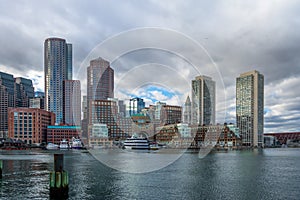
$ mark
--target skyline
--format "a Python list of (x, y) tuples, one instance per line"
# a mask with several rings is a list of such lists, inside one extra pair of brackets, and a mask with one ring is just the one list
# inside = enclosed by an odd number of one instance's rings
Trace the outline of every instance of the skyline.
[[(1, 71), (12, 74), (16, 77), (20, 76), (32, 79), (36, 90), (43, 90), (43, 42), (46, 38), (53, 37), (64, 38), (73, 45), (73, 69), (74, 79), (80, 78), (75, 76), (84, 60), (95, 47), (106, 39), (121, 32), (144, 27), (155, 27), (174, 30), (193, 38), (205, 48), (216, 64), (223, 79), (225, 88), (227, 111), (226, 122), (235, 122), (235, 79), (242, 73), (254, 70), (260, 71), (265, 77), (265, 133), (274, 132), (299, 131), (300, 113), (299, 99), (300, 93), (296, 88), (299, 83), (300, 74), (299, 59), (297, 55), (299, 38), (297, 28), (299, 24), (297, 10), (300, 6), (300, 3), (291, 1), (287, 2), (278, 1), (274, 4), (266, 2), (258, 2), (251, 4), (250, 1), (243, 4), (231, 1), (227, 4), (220, 2), (216, 4), (209, 2), (170, 2), (148, 1), (148, 4), (138, 2), (134, 4), (120, 3), (116, 7), (114, 2), (97, 2), (87, 5), (82, 2), (73, 3), (65, 0), (62, 7), (55, 3), (33, 1), (17, 5), (7, 1), (1, 15), (0, 25), (2, 29), (1, 43), (5, 46), (0, 52), (0, 65)], [(126, 56), (127, 64), (136, 65), (140, 59), (147, 60), (143, 51), (144, 56), (130, 55)], [(155, 88), (155, 84), (152, 89), (153, 99), (165, 98), (164, 92)], [(173, 90), (167, 91), (176, 94), (180, 92), (174, 83), (170, 83)], [(117, 72), (115, 82), (126, 69), (117, 69), (112, 65)], [(142, 89), (137, 88), (136, 93), (141, 93), (148, 90)], [(178, 66), (183, 65), (179, 60), (172, 61)], [(182, 74), (190, 74), (189, 71), (182, 70)], [(119, 66), (122, 60), (118, 60), (115, 64)], [(184, 102), (186, 98), (185, 94), (181, 94)], [(167, 103), (172, 104), (172, 101), (167, 99)], [(128, 82), (129, 87), (135, 83)], [(172, 66), (169, 60), (166, 65)], [(205, 68), (202, 75), (210, 75), (205, 73)], [(220, 92), (220, 86), (215, 90)], [(83, 83), (81, 89), (86, 88)], [(199, 6), (199, 10), (193, 8)], [(185, 15), (188, 11), (189, 15)]]

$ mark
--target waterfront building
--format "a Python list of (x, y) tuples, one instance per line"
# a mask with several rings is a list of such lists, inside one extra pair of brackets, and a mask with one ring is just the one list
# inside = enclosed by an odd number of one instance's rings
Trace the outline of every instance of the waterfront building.
[(283, 132), (279, 133), (264, 133), (264, 137), (268, 136), (272, 136), (276, 138), (276, 141), (278, 141), (278, 144), (283, 145), (287, 145), (287, 143), (289, 140), (292, 141), (300, 141), (300, 132)]
[(143, 99), (141, 98), (136, 97), (131, 99), (130, 98), (129, 107), (129, 112), (130, 116), (141, 113), (142, 109), (146, 108), (145, 107), (145, 103)]
[(191, 120), (192, 114), (192, 104), (190, 100), (190, 97), (188, 96), (184, 105), (183, 123), (190, 124), (192, 123), (192, 118)]
[(6, 138), (8, 133), (8, 107), (15, 107), (15, 84), (14, 80), (13, 75), (2, 72), (0, 72), (0, 135), (2, 138)]
[(108, 128), (106, 124), (98, 124), (96, 123), (89, 126), (90, 137), (89, 138), (89, 147), (95, 148), (99, 148), (110, 147), (112, 146), (112, 142), (110, 139), (109, 141)]
[(203, 76), (197, 76), (194, 81), (193, 79), (192, 82), (192, 123), (194, 124), (198, 124), (202, 125), (204, 124), (209, 125), (213, 125), (215, 124), (216, 106), (216, 95), (215, 82), (211, 77), (205, 76), (201, 75)]
[(63, 123), (63, 103), (64, 95), (63, 80), (72, 80), (72, 45), (68, 44), (65, 39), (57, 38), (47, 38), (44, 43), (44, 62), (45, 84), (45, 107), (47, 111), (55, 112), (56, 118), (56, 124)]
[(12, 74), (8, 74), (3, 72), (0, 72), (0, 136), (7, 137), (8, 131), (8, 108), (11, 107), (11, 108), (18, 107), (29, 107), (29, 103), (30, 99), (34, 97), (34, 90), (32, 82), (32, 80), (21, 77), (14, 78)]
[(28, 144), (41, 144), (42, 142), (46, 142), (47, 130), (47, 126), (55, 124), (55, 114), (51, 112), (44, 110), (36, 108), (8, 108), (8, 137), (16, 140), (20, 140)]
[(65, 139), (66, 140), (69, 142), (71, 141), (73, 137), (75, 138), (79, 138), (80, 136), (81, 131), (81, 127), (79, 126), (58, 125), (50, 125), (52, 126), (47, 126), (47, 143), (51, 143), (59, 145), (61, 141)]
[(191, 128), (192, 136), (194, 140), (191, 145), (192, 147), (197, 148), (201, 147), (202, 146), (209, 146), (213, 147), (217, 149), (226, 149), (230, 148), (235, 149), (239, 148), (242, 144), (241, 136), (240, 135), (238, 129), (235, 125), (231, 124), (227, 125), (226, 123), (223, 125), (218, 124), (216, 125), (193, 125)]
[[(89, 102), (89, 106), (90, 110), (88, 118), (89, 123), (89, 127), (93, 125), (94, 124), (106, 124), (108, 128), (108, 131), (109, 139), (124, 139), (129, 136), (127, 132), (126, 134), (126, 125), (125, 127), (121, 127), (120, 125), (122, 121), (122, 118), (119, 119), (118, 114), (118, 107), (116, 101), (106, 100), (93, 100)], [(124, 117), (123, 121), (127, 119), (125, 118)], [(90, 138), (90, 132), (88, 135), (89, 135)]]
[(253, 147), (263, 147), (264, 115), (264, 76), (256, 70), (247, 72), (240, 75), (236, 80), (236, 119), (239, 130), (242, 137), (242, 141), (244, 146)]
[(16, 79), (15, 77), (15, 106), (18, 107), (29, 107), (30, 101), (30, 99), (34, 98), (34, 89), (33, 85), (32, 80), (21, 77), (17, 77)]
[(64, 120), (63, 120), (65, 124), (72, 125), (80, 126), (81, 122), (81, 90), (80, 81), (78, 80), (65, 80), (64, 83), (64, 102), (63, 106), (64, 106), (63, 112)]

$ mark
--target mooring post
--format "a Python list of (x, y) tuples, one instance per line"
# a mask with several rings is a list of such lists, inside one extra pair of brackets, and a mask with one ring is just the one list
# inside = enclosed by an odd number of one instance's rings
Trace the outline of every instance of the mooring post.
[(2, 179), (2, 174), (3, 162), (4, 161), (0, 160), (0, 179)]
[(64, 155), (62, 154), (54, 154), (54, 171), (50, 172), (50, 184), (49, 182), (50, 188), (50, 198), (57, 198), (64, 199), (68, 198), (68, 184), (69, 180), (68, 178), (68, 174), (65, 170), (64, 172)]

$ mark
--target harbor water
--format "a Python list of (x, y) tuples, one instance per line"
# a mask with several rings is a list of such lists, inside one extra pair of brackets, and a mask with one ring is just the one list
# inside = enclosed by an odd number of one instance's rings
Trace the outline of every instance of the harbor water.
[[(214, 152), (200, 159), (197, 153), (185, 153), (169, 165), (161, 169), (145, 173), (129, 173), (111, 168), (99, 161), (92, 155), (86, 151), (76, 150), (54, 151), (39, 150), (17, 151), (0, 151), (0, 158), (3, 162), (3, 176), (0, 180), (0, 199), (49, 199), (49, 172), (53, 170), (53, 153), (64, 153), (64, 168), (69, 174), (69, 199), (185, 199), (262, 199), (266, 200), (281, 199), (300, 199), (300, 149), (279, 148), (277, 149), (249, 150), (242, 151)], [(134, 166), (134, 160), (129, 157), (135, 153), (130, 153), (122, 164), (128, 167)]]

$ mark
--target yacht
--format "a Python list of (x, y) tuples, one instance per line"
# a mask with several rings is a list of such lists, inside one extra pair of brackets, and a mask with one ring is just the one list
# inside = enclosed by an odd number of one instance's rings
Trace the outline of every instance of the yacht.
[(59, 145), (51, 143), (48, 143), (46, 147), (47, 150), (55, 150), (59, 149)]
[(69, 145), (67, 140), (65, 139), (63, 139), (60, 143), (59, 148), (62, 149), (69, 149)]
[(73, 137), (72, 139), (71, 148), (74, 149), (82, 149), (83, 147), (81, 139)]
[(144, 150), (148, 150), (150, 146), (149, 143), (148, 139), (144, 137), (138, 137), (132, 136), (131, 138), (127, 138), (124, 142), (123, 147), (125, 149), (129, 149)]

